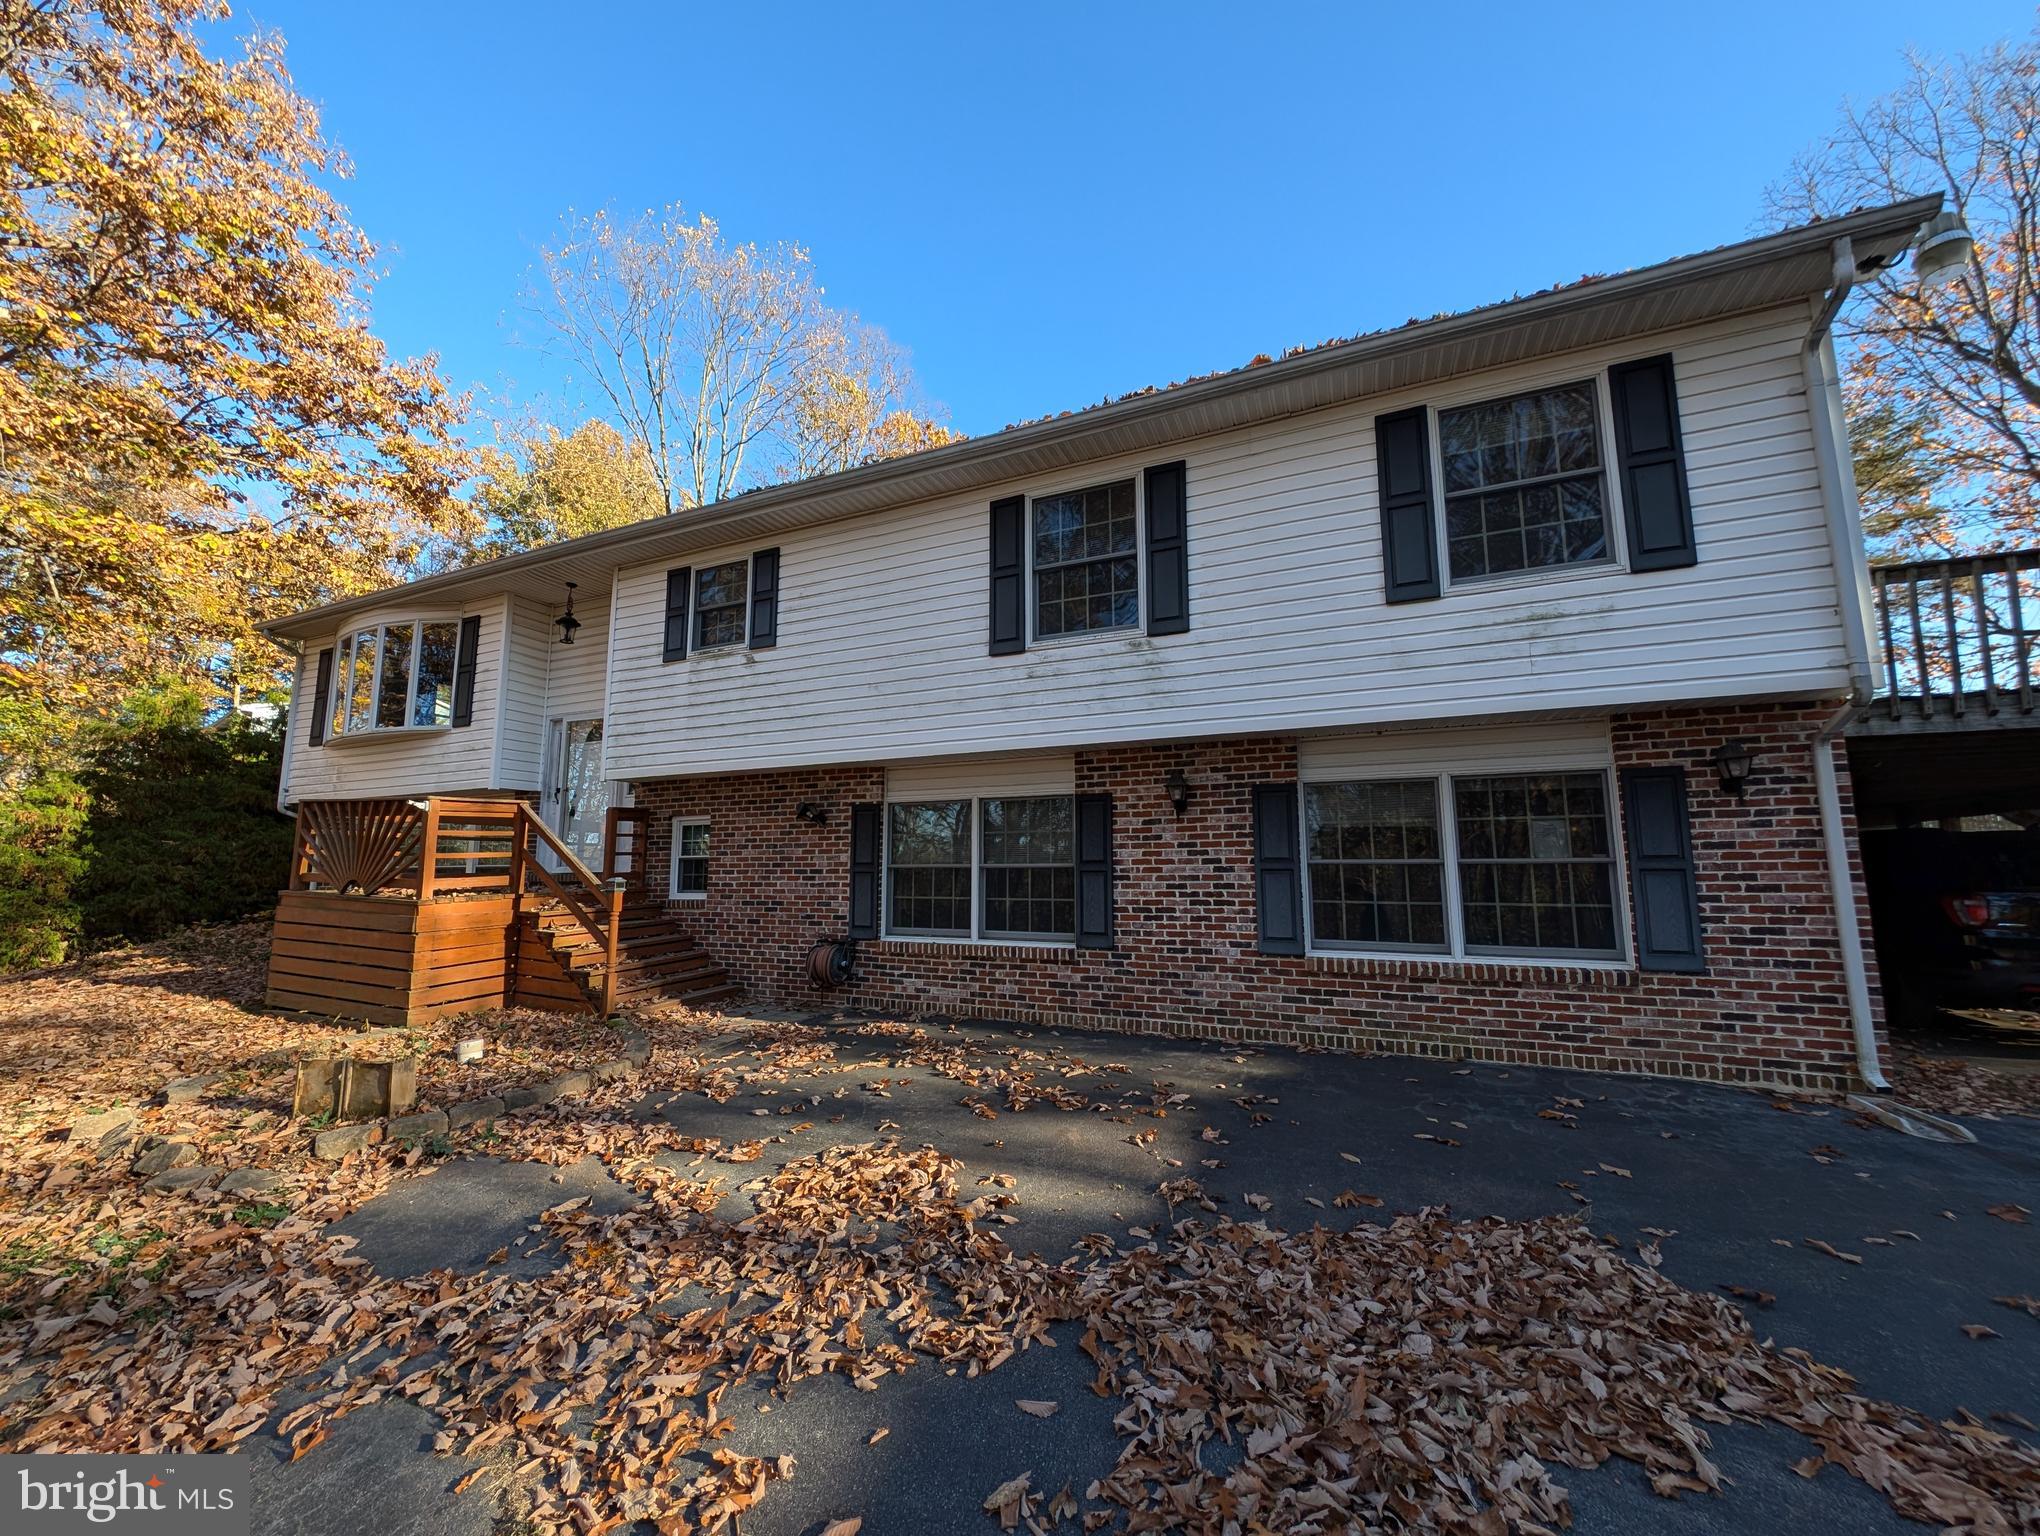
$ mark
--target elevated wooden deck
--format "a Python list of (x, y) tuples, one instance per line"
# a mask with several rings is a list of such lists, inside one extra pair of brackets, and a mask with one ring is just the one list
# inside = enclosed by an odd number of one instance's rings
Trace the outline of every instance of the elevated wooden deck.
[[(521, 800), (501, 797), (431, 797), (425, 800), (320, 801), (301, 805), (291, 887), (280, 894), (265, 997), (269, 1006), (404, 1027), (498, 1005), (608, 1014), (622, 1001), (666, 997), (708, 1006), (737, 994), (725, 972), (645, 894), (633, 873), (638, 821), (634, 811), (612, 811), (606, 830), (604, 872), (590, 871)], [(541, 848), (551, 851), (557, 871), (542, 861)]]

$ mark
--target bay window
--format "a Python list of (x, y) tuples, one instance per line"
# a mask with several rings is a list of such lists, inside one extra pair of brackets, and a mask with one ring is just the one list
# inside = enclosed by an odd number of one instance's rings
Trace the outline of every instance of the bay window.
[(1606, 772), (1590, 770), (1528, 773), (1477, 773), (1307, 784), (1303, 800), (1310, 940), (1317, 948), (1617, 960), (1623, 953), (1616, 896), (1614, 834)]
[(458, 648), (458, 619), (397, 621), (363, 628), (343, 638), (335, 652), (329, 736), (358, 735), (380, 730), (434, 728), (452, 724), (454, 681)]

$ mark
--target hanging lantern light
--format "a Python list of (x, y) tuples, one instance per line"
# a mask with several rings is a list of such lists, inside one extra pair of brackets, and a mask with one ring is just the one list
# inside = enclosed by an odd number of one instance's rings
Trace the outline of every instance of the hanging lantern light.
[(562, 614), (554, 621), (560, 632), (559, 644), (570, 645), (574, 643), (575, 634), (582, 625), (573, 613), (573, 594), (577, 584), (570, 581), (566, 583), (567, 595), (565, 608)]

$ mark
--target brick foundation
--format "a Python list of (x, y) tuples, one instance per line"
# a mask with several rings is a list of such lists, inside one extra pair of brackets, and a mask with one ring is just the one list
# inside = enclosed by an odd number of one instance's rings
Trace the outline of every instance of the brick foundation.
[[(1854, 1081), (1854, 1054), (1809, 750), (1832, 705), (1763, 705), (1617, 716), (1611, 723), (1615, 765), (1674, 764), (1687, 768), (1708, 973), (1687, 977), (1554, 964), (1258, 954), (1249, 808), (1251, 786), (1297, 776), (1294, 738), (1265, 737), (1077, 750), (1076, 790), (1114, 795), (1116, 947), (1110, 951), (893, 940), (861, 944), (854, 983), (837, 993), (818, 993), (805, 979), (806, 952), (818, 938), (842, 936), (847, 920), (850, 806), (884, 799), (884, 769), (860, 766), (654, 781), (637, 787), (648, 813), (647, 868), (664, 885), (671, 816), (708, 815), (713, 826), (709, 898), (673, 908), (758, 999), (1343, 1048), (1826, 1088)], [(1746, 800), (1721, 795), (1705, 757), (1724, 739), (1740, 736), (1759, 753)], [(1189, 809), (1178, 817), (1160, 787), (1170, 768), (1182, 768), (1193, 786)], [(802, 800), (827, 807), (824, 826), (795, 819)], [(1837, 743), (1836, 760), (1846, 799), (1847, 764)]]

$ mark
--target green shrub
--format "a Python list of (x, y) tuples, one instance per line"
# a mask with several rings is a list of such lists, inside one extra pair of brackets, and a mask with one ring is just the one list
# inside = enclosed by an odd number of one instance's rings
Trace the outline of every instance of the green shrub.
[(85, 722), (18, 698), (0, 703), (0, 971), (52, 964), (83, 943), (152, 939), (185, 924), (229, 920), (267, 909), (286, 880), (294, 830), (274, 804), (283, 744), (282, 728), (231, 713), (207, 723), (203, 699), (190, 689), (138, 691), (113, 719)]
[(15, 793), (0, 793), (0, 971), (54, 964), (63, 958), (81, 931), (81, 917), (72, 893), (87, 866), (82, 847), (87, 814), (88, 793), (75, 775), (55, 768), (36, 772)]
[(80, 777), (89, 798), (84, 871), (74, 888), (86, 941), (148, 940), (183, 924), (229, 920), (268, 908), (287, 879), (293, 824), (274, 807), (284, 738), (280, 729), (233, 714), (217, 724), (201, 724), (188, 709), (148, 710), (94, 733)]

